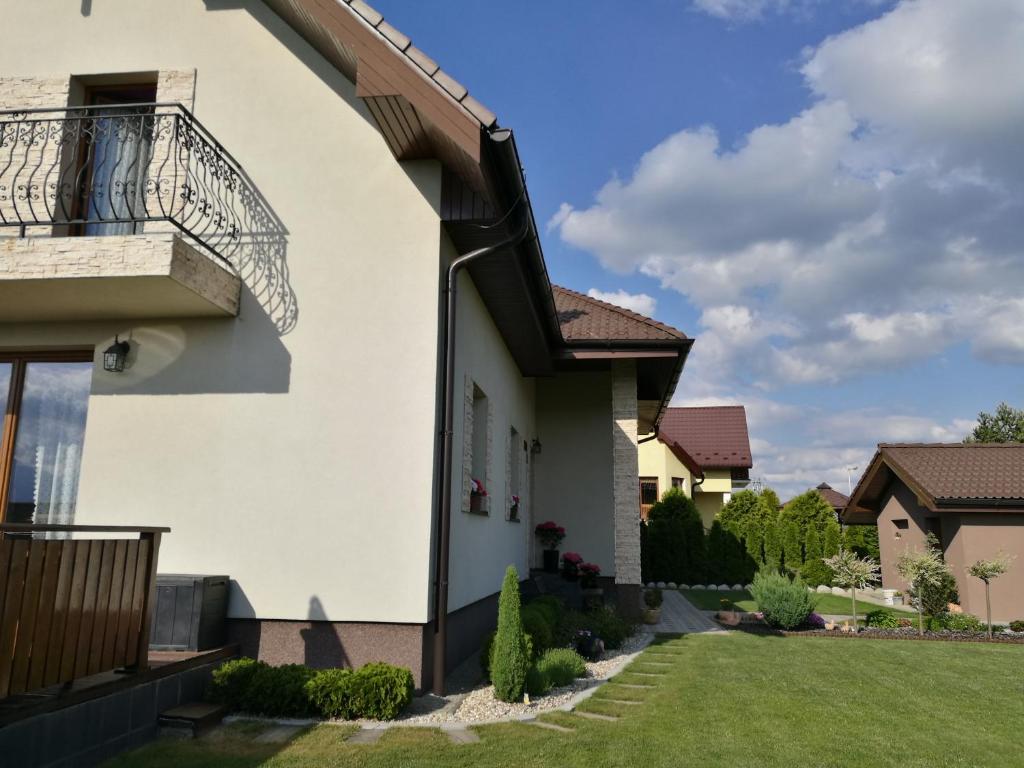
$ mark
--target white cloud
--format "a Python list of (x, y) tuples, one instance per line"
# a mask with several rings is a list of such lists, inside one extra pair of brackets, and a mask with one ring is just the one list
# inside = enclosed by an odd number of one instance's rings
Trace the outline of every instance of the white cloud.
[(654, 317), (658, 300), (645, 293), (633, 294), (620, 290), (613, 292), (607, 292), (592, 288), (586, 293), (589, 297), (631, 310), (647, 317)]
[[(1024, 282), (1024, 242), (1019, 233), (1024, 214), (1024, 156), (1019, 147), (1024, 115), (1024, 69), (1024, 4), (1017, 0), (924, 0), (903, 2), (879, 18), (832, 37), (806, 52), (801, 73), (817, 101), (787, 122), (757, 127), (735, 146), (723, 146), (713, 127), (679, 130), (643, 155), (629, 176), (611, 178), (588, 207), (564, 203), (550, 223), (566, 243), (593, 253), (604, 267), (619, 274), (638, 271), (679, 292), (701, 311), (701, 327), (687, 376), (696, 375), (699, 393), (740, 383), (770, 388), (791, 383), (827, 382), (905, 365), (942, 352), (949, 345), (967, 342), (976, 357), (1000, 364), (1024, 364), (1024, 304), (1018, 289)], [(807, 3), (706, 0), (697, 4), (704, 11), (728, 18), (753, 17)]]
[[(817, 5), (821, 5), (826, 0), (693, 0), (692, 7), (696, 10), (730, 22), (750, 22), (759, 20), (770, 14), (790, 14), (799, 17), (809, 17)], [(859, 2), (859, 4), (878, 5), (888, 0), (848, 0), (848, 2)]]

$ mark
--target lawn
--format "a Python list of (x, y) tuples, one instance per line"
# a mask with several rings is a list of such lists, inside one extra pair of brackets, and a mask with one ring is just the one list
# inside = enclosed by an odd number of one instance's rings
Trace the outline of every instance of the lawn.
[[(681, 594), (702, 610), (720, 610), (720, 599), (728, 598), (743, 611), (758, 611), (757, 604), (747, 590), (738, 591), (682, 590)], [(839, 615), (852, 615), (852, 598), (828, 594), (818, 594), (816, 611), (820, 614)], [(858, 615), (862, 616), (868, 611), (884, 607), (897, 612), (905, 612), (909, 615), (916, 615), (911, 609), (901, 606), (881, 606), (858, 599), (857, 606)]]
[[(1024, 718), (1024, 648), (1016, 646), (937, 642), (764, 637), (732, 633), (725, 635), (693, 635), (661, 641), (579, 709), (619, 717), (613, 722), (586, 719), (569, 713), (543, 715), (543, 719), (573, 730), (567, 734), (516, 723), (480, 727), (478, 744), (454, 745), (437, 729), (392, 729), (373, 746), (346, 744), (351, 728), (326, 725), (311, 729), (288, 744), (273, 746), (253, 742), (260, 725), (242, 724), (220, 729), (194, 742), (162, 741), (108, 763), (108, 768), (325, 768), (329, 766), (392, 768), (493, 766), (500, 767), (600, 768), (757, 765), (761, 768), (800, 766), (1001, 766), (1017, 764), (1020, 755), (1019, 726)], [(619, 704), (611, 699), (643, 702), (638, 705)]]

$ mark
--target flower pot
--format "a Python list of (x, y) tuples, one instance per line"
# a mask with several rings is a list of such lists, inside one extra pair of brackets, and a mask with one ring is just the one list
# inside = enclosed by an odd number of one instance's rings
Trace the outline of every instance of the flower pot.
[(543, 570), (547, 573), (558, 573), (559, 569), (560, 554), (558, 549), (548, 549), (543, 551)]
[(661, 612), (661, 608), (646, 608), (643, 612), (643, 622), (648, 625), (655, 625), (660, 622)]

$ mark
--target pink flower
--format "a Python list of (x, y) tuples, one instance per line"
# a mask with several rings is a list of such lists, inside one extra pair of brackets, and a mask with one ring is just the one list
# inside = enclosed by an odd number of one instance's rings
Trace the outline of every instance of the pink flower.
[(575, 566), (579, 566), (583, 561), (582, 556), (577, 553), (573, 552), (566, 552), (562, 557), (564, 562)]
[(601, 570), (597, 564), (591, 563), (581, 563), (579, 566), (579, 570), (583, 573), (587, 575), (591, 575), (595, 576), (600, 574)]
[(471, 479), (471, 494), (482, 496), (487, 496), (487, 492), (483, 485), (480, 481), (475, 479)]

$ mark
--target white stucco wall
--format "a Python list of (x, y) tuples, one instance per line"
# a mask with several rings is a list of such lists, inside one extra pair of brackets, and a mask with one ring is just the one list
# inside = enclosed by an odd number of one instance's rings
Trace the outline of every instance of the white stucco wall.
[[(528, 547), (533, 538), (529, 524), (529, 493), (520, 494), (523, 501), (519, 522), (507, 520), (506, 475), (509, 466), (506, 446), (512, 426), (528, 442), (536, 433), (534, 418), (534, 379), (522, 377), (476, 290), (468, 273), (464, 271), (459, 275), (457, 314), (456, 390), (454, 420), (449, 608), (453, 611), (498, 591), (507, 565), (515, 565), (522, 579), (528, 572)], [(488, 511), (486, 515), (467, 513), (463, 503), (463, 473), (465, 425), (461, 396), (468, 377), (487, 395), (492, 447), (488, 472)], [(454, 255), (454, 250), (445, 236), (444, 247), (447, 255)]]
[[(567, 534), (560, 547), (562, 552), (574, 551), (601, 567), (603, 576), (615, 576), (615, 549), (614, 524), (611, 375), (606, 372), (561, 374), (556, 377), (537, 379), (537, 430), (544, 449), (534, 462), (534, 523), (552, 520), (566, 528)], [(534, 541), (533, 546), (535, 562), (540, 562), (539, 547)]]
[[(432, 471), (435, 437), (440, 170), (434, 162), (397, 164), (349, 83), (259, 2), (205, 4), (200, 0), (140, 3), (136, 0), (101, 0), (84, 16), (77, 1), (4, 1), (0, 73), (44, 77), (158, 70), (196, 71), (194, 113), (245, 169), (287, 229), (287, 284), (299, 311), (293, 329), (281, 336), (262, 299), (244, 289), (238, 320), (0, 326), (0, 347), (108, 344), (116, 332), (132, 339), (134, 366), (121, 376), (96, 371), (89, 406), (77, 523), (171, 525), (161, 553), (161, 572), (228, 573), (236, 582), (229, 613), (235, 617), (421, 622), (429, 616)], [(461, 523), (456, 536), (477, 536)], [(461, 596), (474, 594), (469, 585), (457, 587)]]

